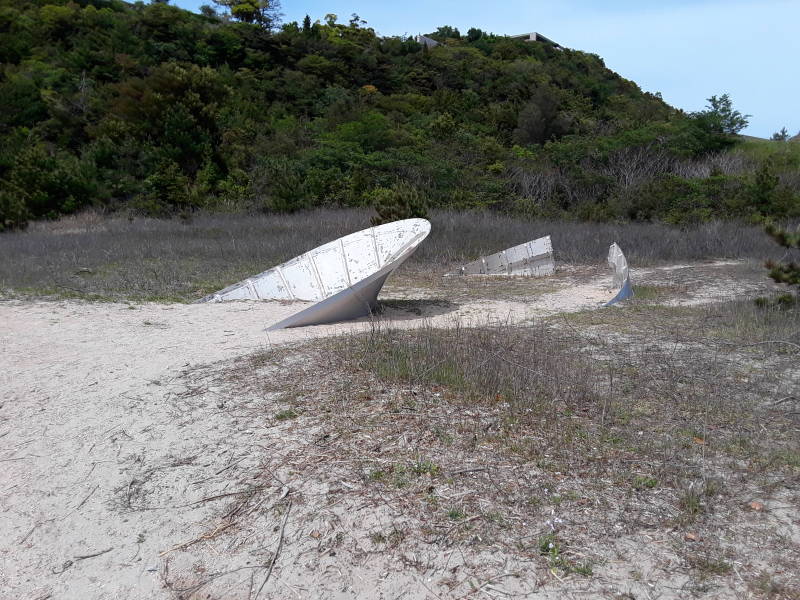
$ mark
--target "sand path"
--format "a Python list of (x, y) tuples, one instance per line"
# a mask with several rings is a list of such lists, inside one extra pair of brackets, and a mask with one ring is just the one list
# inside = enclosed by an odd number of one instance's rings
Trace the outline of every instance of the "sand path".
[[(0, 594), (3, 598), (169, 598), (163, 583), (164, 560), (160, 553), (200, 534), (213, 507), (195, 501), (235, 489), (251, 458), (277, 442), (272, 431), (258, 427), (208, 398), (183, 398), (189, 378), (180, 376), (201, 365), (235, 359), (261, 348), (370, 327), (368, 321), (265, 333), (265, 327), (299, 310), (297, 306), (270, 302), (184, 305), (1, 301), (0, 310)], [(454, 318), (481, 323), (493, 318), (520, 321), (534, 316), (596, 307), (608, 297), (607, 276), (539, 296), (528, 302), (478, 299), (453, 306), (450, 310), (418, 315), (390, 308), (383, 317), (405, 327), (427, 322), (443, 325)]]

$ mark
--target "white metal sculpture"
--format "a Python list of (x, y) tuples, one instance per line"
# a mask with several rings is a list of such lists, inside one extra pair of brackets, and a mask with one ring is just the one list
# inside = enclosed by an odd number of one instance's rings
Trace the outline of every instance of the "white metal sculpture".
[(260, 300), (297, 300), (317, 302), (313, 305), (270, 327), (274, 329), (335, 322), (368, 315), (376, 305), (378, 294), (388, 276), (406, 260), (430, 232), (430, 223), (424, 219), (407, 219), (369, 228), (343, 237), (318, 247), (251, 278), (244, 280), (203, 298), (197, 302), (214, 302), (245, 299)]
[(541, 238), (512, 247), (497, 253), (480, 258), (462, 267), (457, 273), (464, 275), (513, 275), (537, 277), (551, 275), (555, 272), (552, 246), (550, 236), (546, 236)]
[(620, 301), (631, 297), (634, 295), (630, 279), (629, 268), (625, 257), (620, 247), (615, 242), (609, 247), (608, 262), (609, 266), (613, 269), (613, 285), (614, 289), (618, 290), (617, 294), (609, 301), (604, 306), (608, 306)]

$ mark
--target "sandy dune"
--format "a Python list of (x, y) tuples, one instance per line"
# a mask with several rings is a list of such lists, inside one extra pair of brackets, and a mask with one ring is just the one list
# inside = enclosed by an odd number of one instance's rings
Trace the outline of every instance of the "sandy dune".
[[(192, 378), (192, 370), (203, 365), (236, 359), (261, 348), (368, 328), (369, 321), (266, 333), (264, 328), (298, 310), (298, 306), (273, 302), (184, 305), (90, 303), (71, 301), (0, 301), (0, 559), (0, 598), (151, 598), (172, 597), (164, 585), (165, 551), (205, 532), (213, 506), (199, 500), (240, 488), (248, 473), (270, 448), (279, 454), (285, 446), (273, 430), (254, 426), (254, 420), (240, 417), (250, 408), (206, 389), (201, 401), (186, 394), (187, 386), (204, 384)], [(495, 318), (519, 322), (536, 316), (594, 308), (610, 296), (605, 275), (522, 300), (471, 299), (442, 310), (388, 308), (382, 318), (401, 326), (413, 326), (424, 322), (445, 325), (454, 319), (477, 322)], [(398, 572), (384, 586), (407, 589), (410, 597), (426, 597), (429, 592)], [(673, 277), (677, 271), (650, 269), (648, 277)], [(359, 597), (355, 591), (325, 597)], [(182, 564), (192, 567), (190, 550)], [(403, 296), (388, 287), (388, 297)], [(371, 589), (365, 582), (361, 597)], [(724, 291), (725, 281), (715, 283)]]

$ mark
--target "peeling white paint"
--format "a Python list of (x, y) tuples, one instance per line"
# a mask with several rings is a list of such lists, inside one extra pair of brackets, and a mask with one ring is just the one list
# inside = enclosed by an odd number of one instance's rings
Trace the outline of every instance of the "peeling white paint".
[(368, 315), (377, 302), (377, 295), (388, 276), (409, 257), (430, 231), (430, 223), (424, 219), (407, 219), (369, 228), (343, 237), (318, 247), (287, 262), (203, 298), (197, 302), (216, 302), (232, 300), (299, 300), (319, 303), (275, 325), (270, 329), (325, 323)]
[(546, 236), (507, 249), (497, 253), (483, 257), (464, 266), (454, 274), (469, 275), (511, 275), (537, 277), (552, 275), (555, 271), (552, 246), (550, 236)]

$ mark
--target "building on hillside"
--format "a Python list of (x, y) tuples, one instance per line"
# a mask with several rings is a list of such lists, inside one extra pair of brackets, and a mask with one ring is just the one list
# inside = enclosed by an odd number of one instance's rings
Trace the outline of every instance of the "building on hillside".
[[(558, 49), (563, 49), (559, 44), (537, 32), (530, 32), (517, 35), (509, 35), (508, 38), (522, 40), (528, 42), (536, 42), (549, 44)], [(415, 35), (415, 41), (430, 48), (440, 45), (441, 43), (425, 35)]]
[(562, 48), (559, 44), (537, 32), (530, 32), (522, 34), (506, 36), (512, 39), (516, 39), (525, 41), (530, 42), (540, 42), (550, 44), (557, 48)]
[(417, 35), (415, 38), (416, 42), (424, 45), (430, 48), (434, 47), (439, 45), (439, 42), (429, 37), (422, 35)]

